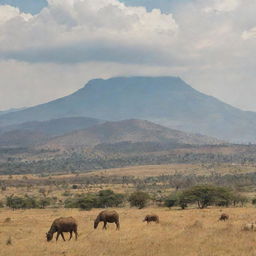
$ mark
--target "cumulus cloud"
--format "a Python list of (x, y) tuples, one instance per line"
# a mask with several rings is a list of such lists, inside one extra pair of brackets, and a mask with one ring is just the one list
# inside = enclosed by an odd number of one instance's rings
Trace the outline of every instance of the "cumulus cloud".
[[(178, 30), (178, 27), (171, 14), (163, 14), (158, 10), (153, 10), (149, 12), (143, 7), (128, 7), (116, 0), (49, 0), (49, 6), (30, 19), (22, 21), (15, 19), (8, 19), (0, 28), (0, 32), (4, 30), (4, 36), (0, 41), (1, 56), (6, 59), (16, 59), (35, 62), (45, 61), (52, 62), (79, 62), (95, 60), (132, 62), (134, 56), (134, 61), (137, 62), (139, 57), (142, 60), (151, 55), (154, 59), (158, 54), (155, 53), (158, 47), (154, 47), (173, 40)], [(15, 44), (8, 44), (7, 41), (13, 41)], [(15, 34), (12, 32), (16, 30)]]
[(214, 0), (209, 6), (204, 9), (205, 12), (229, 12), (233, 11), (238, 8), (241, 3), (241, 1), (239, 0)]
[[(130, 7), (117, 0), (49, 0), (49, 5), (36, 15), (24, 14), (17, 9), (9, 6), (0, 6), (0, 55), (1, 63), (0, 74), (2, 78), (12, 84), (13, 88), (21, 86), (28, 95), (33, 88), (37, 88), (33, 95), (39, 95), (32, 100), (24, 96), (29, 104), (21, 105), (35, 104), (36, 99), (39, 102), (62, 96), (82, 86), (88, 79), (96, 77), (108, 77), (118, 75), (179, 75), (197, 89), (221, 99), (236, 106), (246, 109), (256, 110), (256, 104), (252, 96), (256, 91), (255, 85), (256, 48), (255, 50), (256, 26), (255, 14), (256, 6), (256, 0), (200, 0), (186, 1), (182, 4), (177, 5), (173, 13), (164, 13), (157, 9), (148, 10), (144, 7)], [(6, 66), (20, 74), (19, 79), (7, 74)], [(40, 95), (40, 84), (44, 91), (44, 95)], [(22, 72), (27, 74), (22, 80)], [(11, 92), (6, 90), (6, 96)]]
[(29, 21), (30, 18), (32, 18), (32, 16), (31, 14), (27, 14), (20, 12), (21, 11), (17, 8), (7, 5), (0, 5), (0, 25), (5, 23), (10, 20), (17, 18), (20, 18), (26, 21)]
[(256, 27), (254, 27), (250, 29), (243, 32), (242, 37), (244, 40), (253, 39), (251, 38), (256, 38)]

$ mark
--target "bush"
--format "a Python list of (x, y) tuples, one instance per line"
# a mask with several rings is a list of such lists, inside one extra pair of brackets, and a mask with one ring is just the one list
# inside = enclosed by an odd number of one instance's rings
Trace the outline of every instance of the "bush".
[(37, 201), (34, 197), (24, 196), (26, 197), (9, 196), (6, 200), (6, 205), (11, 208), (14, 209), (26, 209), (39, 208), (39, 206)]
[(165, 206), (170, 208), (174, 206), (178, 205), (179, 201), (179, 195), (176, 193), (171, 194), (169, 197), (168, 197), (165, 199), (164, 204)]
[(78, 195), (75, 197), (66, 199), (64, 203), (66, 209), (67, 208), (79, 208), (85, 210), (89, 210), (93, 208), (101, 208), (112, 207), (116, 207), (120, 205), (124, 202), (124, 195), (115, 193), (111, 190), (102, 190), (98, 192), (100, 193), (94, 194), (86, 194)]
[(4, 206), (4, 204), (1, 200), (0, 202), (0, 208), (3, 208)]
[(115, 193), (111, 190), (100, 190), (98, 194), (98, 203), (97, 207), (102, 208), (113, 207), (117, 207), (121, 205), (124, 201), (125, 198), (123, 194), (117, 194)]
[(66, 191), (62, 193), (62, 196), (66, 197), (71, 196), (72, 196), (72, 193), (70, 191)]
[(79, 188), (78, 185), (74, 184), (73, 186), (72, 184), (72, 189), (76, 190), (77, 189)]
[(44, 209), (45, 207), (50, 205), (52, 200), (50, 199), (52, 198), (41, 198), (40, 200), (39, 198), (38, 205), (41, 209)]
[(79, 208), (84, 210), (88, 210), (92, 209), (92, 208), (97, 206), (97, 197), (93, 194), (88, 194), (86, 195), (79, 195), (74, 198), (69, 198), (65, 200), (64, 204), (65, 208)]
[(128, 201), (129, 201), (131, 206), (133, 207), (134, 206), (139, 208), (140, 209), (144, 208), (147, 204), (150, 198), (148, 194), (144, 192), (140, 191), (139, 191), (132, 193), (129, 198)]
[(252, 200), (252, 204), (255, 205), (256, 205), (256, 198), (253, 198)]

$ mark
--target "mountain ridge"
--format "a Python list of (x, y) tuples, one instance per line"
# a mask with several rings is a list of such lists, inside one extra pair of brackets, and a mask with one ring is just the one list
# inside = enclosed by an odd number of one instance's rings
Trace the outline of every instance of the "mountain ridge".
[(93, 147), (100, 144), (113, 144), (123, 142), (129, 142), (133, 143), (144, 142), (154, 142), (180, 144), (198, 145), (215, 144), (215, 145), (223, 143), (222, 142), (214, 138), (196, 134), (190, 134), (158, 125), (145, 120), (141, 120), (131, 119), (132, 120), (127, 120), (112, 122), (107, 122), (95, 125), (82, 130), (56, 137), (49, 141), (44, 147), (49, 148), (65, 148), (85, 146), (89, 147)]
[(0, 127), (18, 123), (37, 120), (40, 121), (58, 118), (81, 116), (112, 121), (118, 121), (126, 119), (139, 119), (146, 120), (186, 132), (203, 134), (209, 136), (240, 143), (256, 142), (256, 132), (254, 128), (256, 125), (256, 113), (241, 110), (225, 103), (211, 96), (203, 94), (194, 89), (178, 77), (166, 77), (119, 77), (107, 79), (94, 79), (90, 81), (82, 88), (70, 95), (53, 101), (20, 111), (0, 116)]

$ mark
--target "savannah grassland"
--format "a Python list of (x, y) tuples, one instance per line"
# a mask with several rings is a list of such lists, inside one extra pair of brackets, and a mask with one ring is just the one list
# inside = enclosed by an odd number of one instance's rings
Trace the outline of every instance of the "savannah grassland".
[[(256, 208), (249, 204), (242, 208), (209, 207), (208, 209), (197, 209), (193, 206), (185, 210), (177, 208), (170, 209), (151, 205), (147, 208), (140, 210), (126, 206), (116, 209), (120, 215), (121, 230), (116, 232), (115, 225), (109, 223), (107, 231), (102, 230), (100, 225), (97, 230), (93, 230), (93, 221), (101, 209), (95, 209), (88, 211), (82, 211), (78, 209), (51, 208), (26, 210), (11, 210), (7, 208), (0, 209), (0, 256), (12, 256), (16, 255), (29, 256), (130, 256), (236, 256), (256, 256), (256, 233), (243, 231), (241, 229), (244, 224), (256, 221)], [(81, 193), (94, 192), (103, 189), (112, 189), (116, 192), (130, 193), (136, 189), (136, 184), (86, 184), (75, 190), (70, 189), (73, 183), (68, 182), (73, 178), (82, 178), (86, 176), (99, 178), (105, 176), (112, 180), (114, 176), (131, 176), (140, 179), (161, 175), (174, 174), (212, 175), (212, 171), (220, 175), (248, 173), (255, 172), (255, 166), (225, 165), (202, 165), (184, 164), (178, 165), (169, 165), (130, 167), (93, 172), (83, 174), (67, 174), (51, 176), (50, 181), (57, 185), (48, 184), (49, 177), (42, 177), (35, 175), (24, 175), (1, 176), (0, 181), (8, 184), (6, 190), (2, 191), (0, 200), (11, 194), (20, 195), (29, 194), (39, 196), (39, 190), (43, 188), (51, 191), (49, 195), (58, 197), (62, 202), (65, 198), (62, 192)], [(77, 219), (79, 236), (78, 241), (72, 240), (64, 243), (60, 237), (58, 242), (52, 241), (47, 243), (45, 234), (49, 229), (53, 220), (62, 216), (72, 216)], [(147, 224), (142, 222), (145, 215), (151, 213), (159, 214), (160, 224)], [(225, 222), (218, 221), (219, 215), (224, 212), (230, 215), (230, 219)], [(245, 192), (249, 197), (255, 197), (255, 188), (251, 188)], [(16, 186), (14, 181), (21, 181), (32, 185)], [(170, 190), (161, 187), (164, 193), (170, 194)], [(159, 189), (161, 184), (157, 184), (155, 189)], [(11, 244), (6, 244), (9, 239)], [(152, 192), (146, 188), (147, 192)], [(70, 234), (66, 234), (67, 239)]]
[[(16, 211), (6, 210), (0, 210), (0, 221), (1, 225), (0, 234), (0, 256), (12, 255), (33, 256), (53, 255), (80, 256), (120, 256), (124, 255), (131, 256), (184, 256), (220, 256), (224, 255), (251, 256), (256, 255), (256, 234), (252, 232), (241, 231), (241, 226), (249, 221), (254, 221), (256, 218), (256, 210), (252, 208), (230, 208), (224, 210), (230, 215), (230, 219), (226, 222), (219, 222), (218, 218), (220, 214), (224, 209), (209, 209), (201, 210), (191, 209), (182, 211), (157, 208), (157, 209), (148, 208), (143, 210), (131, 209), (117, 209), (120, 215), (121, 223), (121, 231), (116, 231), (113, 224), (109, 224), (108, 230), (104, 231), (99, 226), (98, 230), (93, 230), (93, 220), (100, 209), (88, 211), (70, 210), (57, 209)], [(72, 216), (77, 219), (79, 227), (79, 236), (78, 241), (73, 240), (64, 242), (60, 239), (57, 243), (54, 240), (50, 242), (46, 242), (45, 235), (51, 225), (51, 221), (60, 216)], [(151, 212), (157, 213), (160, 217), (160, 224), (147, 224), (142, 222), (144, 215)], [(11, 237), (12, 245), (6, 245), (6, 241)], [(4, 222), (7, 217), (11, 218), (11, 222)], [(67, 239), (70, 234), (66, 234)]]

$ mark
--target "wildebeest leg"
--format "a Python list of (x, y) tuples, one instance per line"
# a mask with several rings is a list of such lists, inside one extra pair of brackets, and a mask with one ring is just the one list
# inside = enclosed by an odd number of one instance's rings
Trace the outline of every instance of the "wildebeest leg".
[(120, 223), (118, 222), (116, 222), (116, 229), (119, 230), (120, 228)]
[(104, 221), (104, 224), (103, 229), (107, 229), (107, 222)]
[(58, 231), (56, 238), (56, 242), (57, 242), (60, 234)]
[(65, 241), (65, 238), (62, 232), (60, 233), (61, 235), (63, 240)]
[(74, 231), (76, 240), (77, 240), (78, 236), (77, 230)]
[(69, 240), (73, 239), (72, 238), (72, 232), (74, 231), (70, 231), (70, 236)]

